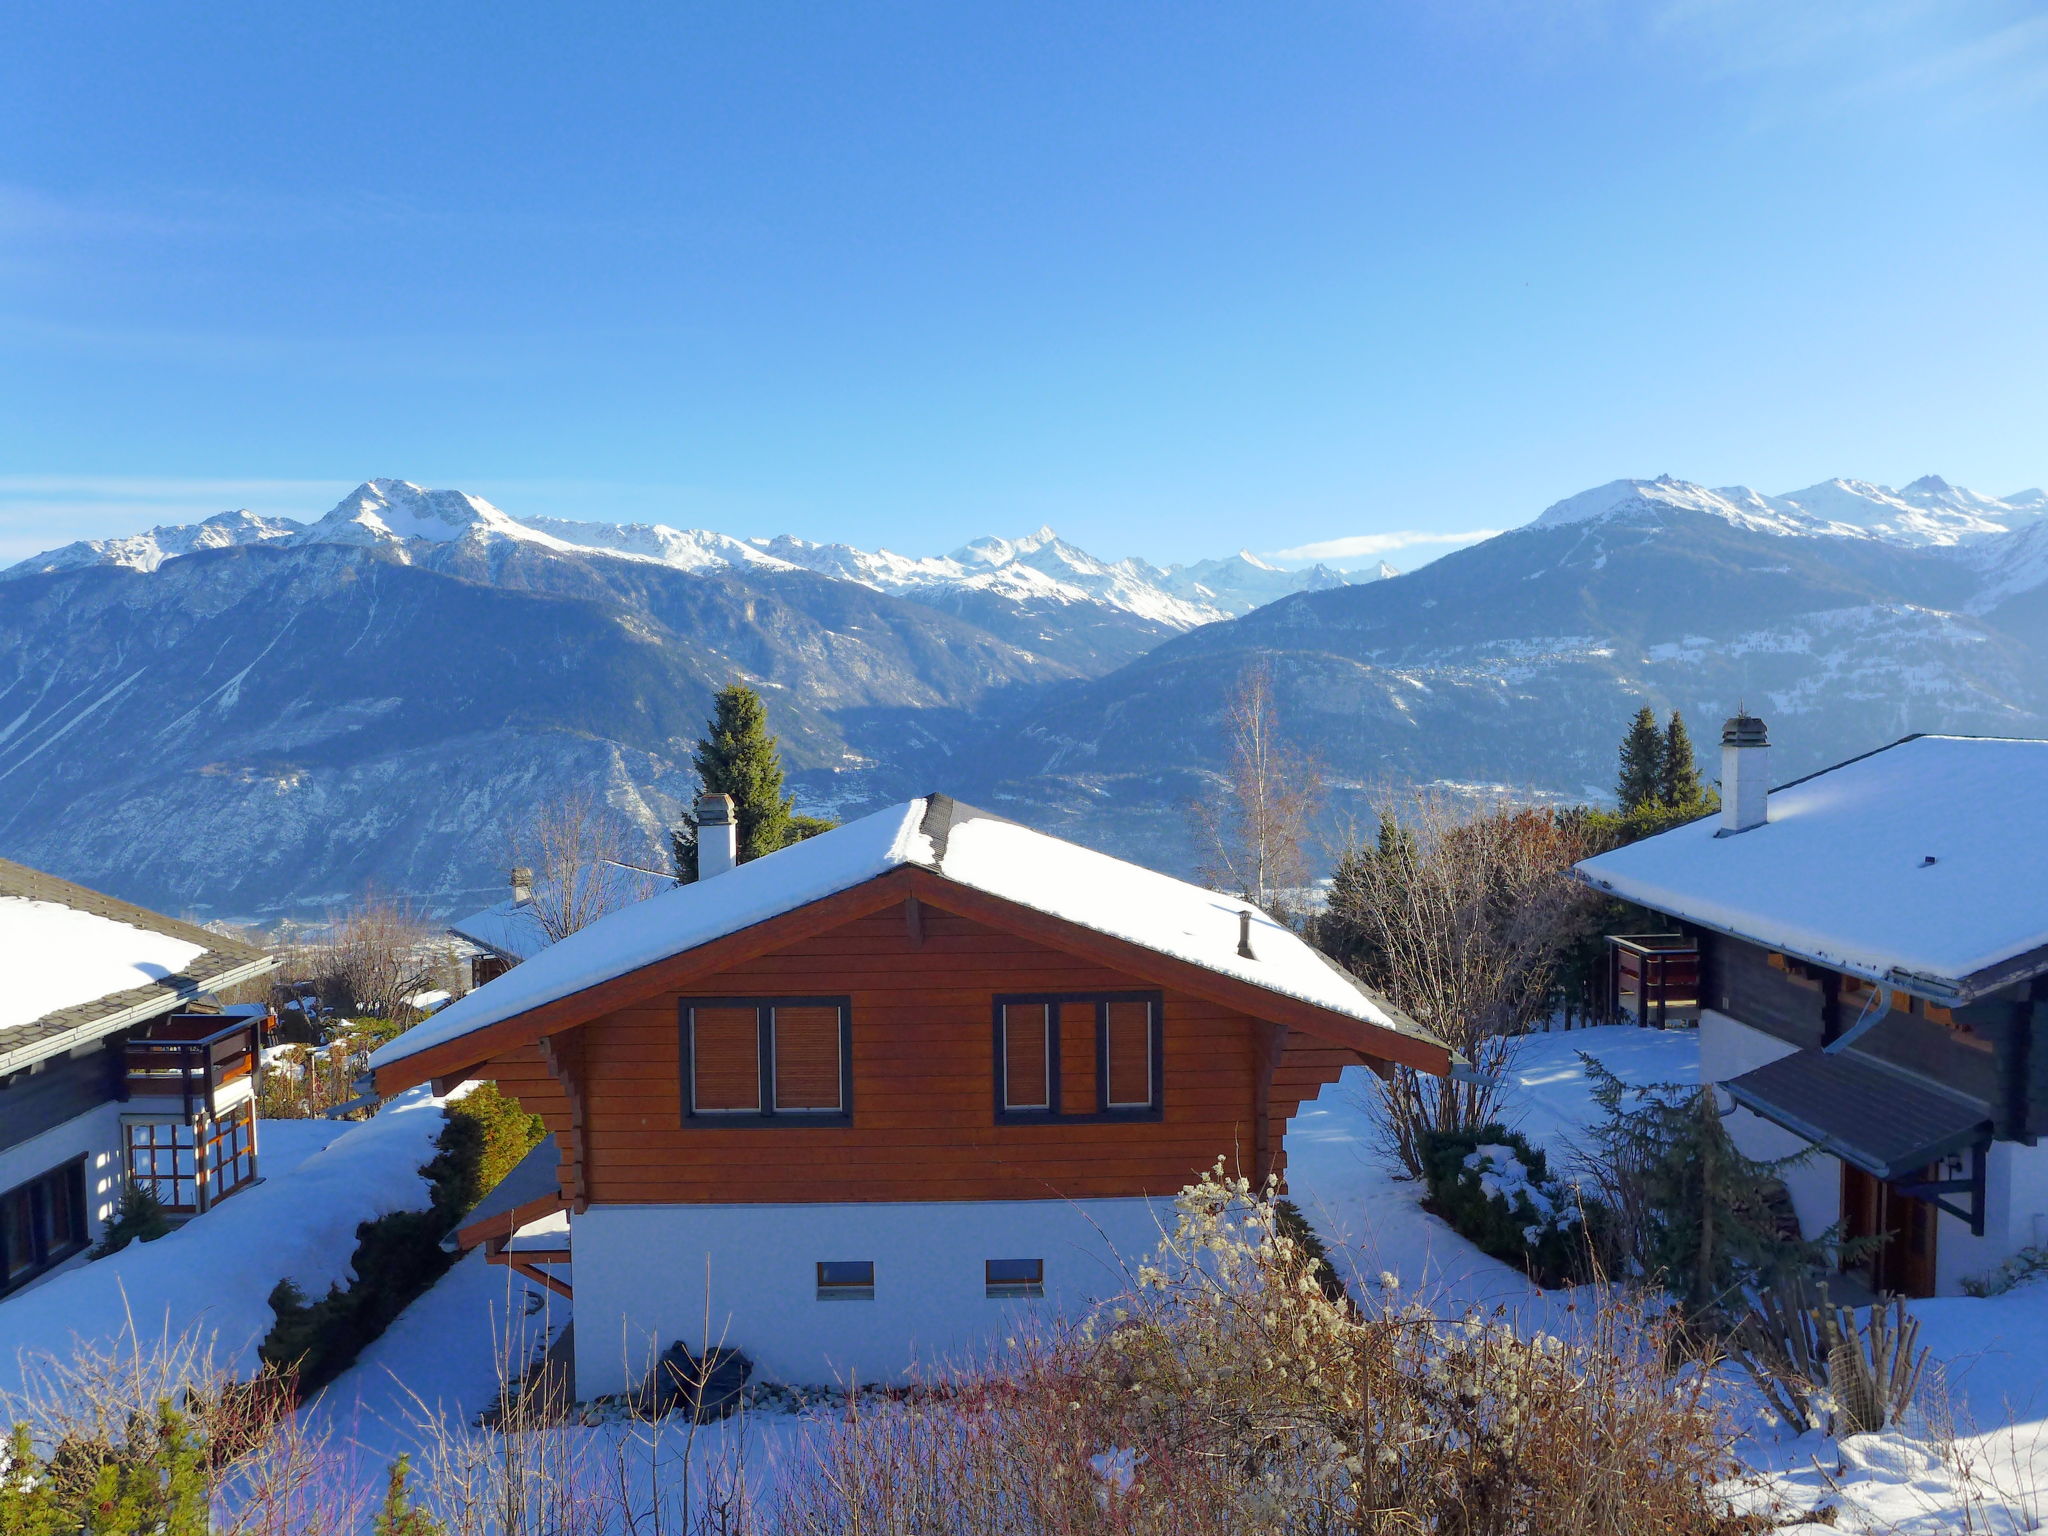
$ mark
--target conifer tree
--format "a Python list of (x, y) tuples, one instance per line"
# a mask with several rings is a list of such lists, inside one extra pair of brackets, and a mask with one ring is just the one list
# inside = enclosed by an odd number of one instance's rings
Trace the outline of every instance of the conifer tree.
[(1674, 708), (1664, 733), (1660, 764), (1659, 800), (1665, 807), (1683, 809), (1700, 805), (1705, 795), (1696, 757), (1681, 714)]
[[(792, 797), (786, 793), (778, 739), (768, 732), (765, 706), (756, 691), (741, 684), (730, 684), (717, 694), (713, 714), (692, 754), (702, 794), (723, 793), (732, 798), (735, 807), (739, 862), (746, 862), (834, 828), (835, 821), (795, 813)], [(688, 883), (695, 879), (696, 829), (688, 824), (672, 834), (672, 851), (678, 880)]]
[(1632, 812), (1659, 799), (1663, 774), (1665, 741), (1652, 708), (1645, 706), (1639, 710), (1621, 744), (1616, 794), (1623, 813)]
[(738, 859), (744, 863), (786, 846), (794, 800), (785, 793), (778, 739), (768, 732), (765, 706), (756, 691), (741, 684), (731, 684), (719, 691), (704, 737), (697, 742), (692, 760), (705, 794), (724, 793), (733, 799), (738, 830)]
[(401, 1454), (389, 1468), (386, 1496), (372, 1526), (373, 1536), (445, 1536), (446, 1527), (414, 1501), (409, 1490), (410, 1456)]

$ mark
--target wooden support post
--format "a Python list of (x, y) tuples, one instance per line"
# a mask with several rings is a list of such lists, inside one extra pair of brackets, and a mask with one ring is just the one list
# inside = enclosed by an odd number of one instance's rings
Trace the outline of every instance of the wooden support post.
[(583, 1213), (589, 1204), (586, 1157), (586, 1105), (580, 1074), (580, 1031), (571, 1030), (560, 1035), (544, 1037), (540, 1043), (542, 1054), (550, 1073), (561, 1086), (568, 1105), (568, 1142), (563, 1148), (563, 1188), (572, 1215)]
[(1286, 1049), (1288, 1030), (1285, 1025), (1273, 1024), (1255, 1028), (1256, 1064), (1255, 1070), (1254, 1183), (1262, 1189), (1277, 1162), (1277, 1140), (1272, 1124), (1272, 1087), (1279, 1062)]

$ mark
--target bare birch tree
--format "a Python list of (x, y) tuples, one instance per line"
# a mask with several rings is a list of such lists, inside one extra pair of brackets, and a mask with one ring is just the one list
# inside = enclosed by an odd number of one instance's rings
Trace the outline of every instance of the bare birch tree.
[(1225, 705), (1226, 765), (1220, 792), (1211, 800), (1191, 802), (1189, 812), (1206, 860), (1200, 874), (1210, 885), (1231, 890), (1253, 905), (1285, 915), (1311, 877), (1308, 844), (1312, 820), (1324, 791), (1318, 765), (1284, 739), (1276, 705), (1270, 664), (1262, 659), (1246, 668)]
[(1432, 1078), (1403, 1068), (1378, 1083), (1393, 1149), (1412, 1173), (1420, 1174), (1423, 1133), (1482, 1125), (1495, 1115), (1506, 1039), (1538, 1023), (1550, 1006), (1555, 965), (1577, 932), (1579, 915), (1593, 895), (1569, 877), (1570, 865), (1590, 851), (1578, 822), (1545, 809), (1509, 806), (1473, 813), (1442, 795), (1419, 795), (1408, 818), (1385, 829), (1376, 847), (1353, 847), (1340, 862), (1328, 909), (1316, 920), (1314, 936), (1392, 1002), (1470, 1060), (1477, 1072), (1455, 1078)]
[(628, 904), (635, 898), (630, 872), (621, 866), (629, 849), (621, 817), (599, 798), (585, 790), (572, 790), (540, 806), (514, 839), (515, 860), (532, 871), (534, 878), (529, 913), (552, 944)]

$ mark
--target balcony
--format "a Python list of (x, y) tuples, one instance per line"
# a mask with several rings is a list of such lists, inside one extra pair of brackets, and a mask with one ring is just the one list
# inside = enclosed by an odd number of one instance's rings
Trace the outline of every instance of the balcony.
[(199, 1114), (215, 1118), (253, 1098), (259, 1045), (257, 1019), (241, 1015), (173, 1014), (132, 1035), (125, 1048), (125, 1080), (128, 1099), (139, 1109), (170, 1108), (175, 1101), (188, 1121)]
[(1679, 933), (1608, 936), (1610, 1012), (1618, 1021), (1657, 1028), (1697, 1026), (1700, 1015), (1700, 954), (1697, 942)]

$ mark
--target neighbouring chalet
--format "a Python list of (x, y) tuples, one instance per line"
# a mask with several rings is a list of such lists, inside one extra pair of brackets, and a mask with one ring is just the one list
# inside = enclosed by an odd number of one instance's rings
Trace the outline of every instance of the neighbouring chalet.
[(1768, 791), (1765, 724), (1740, 715), (1723, 730), (1723, 813), (1583, 862), (1578, 870), (1592, 885), (1672, 919), (1676, 932), (1619, 936), (1609, 942), (1617, 1002), (1642, 1022), (1699, 1023), (1702, 1077), (1734, 1101), (1728, 1124), (1737, 1145), (1759, 1158), (1820, 1149), (1784, 1176), (1804, 1231), (1885, 1239), (1864, 1270), (1878, 1289), (1914, 1296), (1949, 1294), (2022, 1248), (2048, 1242), (2048, 1151), (2036, 1143), (2048, 1124), (2048, 741), (1918, 736)]
[(553, 943), (557, 934), (582, 925), (583, 913), (592, 909), (607, 913), (675, 886), (673, 876), (605, 860), (577, 871), (573, 892), (553, 877), (536, 880), (532, 869), (520, 866), (510, 871), (510, 893), (508, 898), (448, 924), (448, 933), (482, 951), (470, 961), (469, 985), (480, 987)]
[(464, 1225), (464, 1240), (574, 1296), (577, 1394), (585, 1398), (635, 1386), (668, 1344), (737, 1346), (780, 1380), (900, 1379), (915, 1361), (942, 1362), (1017, 1330), (1017, 1307), (1070, 1310), (1125, 1287), (1118, 1257), (1136, 1263), (1171, 1224), (1170, 1197), (1219, 1158), (1253, 1179), (1284, 1170), (1282, 1132), (1297, 1106), (1351, 1063), (1448, 1071), (1450, 1052), (1279, 923), (1228, 898), (931, 795), (734, 868), (728, 801), (700, 801), (700, 879), (629, 906), (551, 945), (377, 1052), (379, 1092), (493, 1079), (547, 1120), (551, 1167), (521, 1166)]
[(274, 962), (259, 950), (18, 864), (0, 859), (0, 1296), (25, 1285), (88, 1247), (118, 1208), (124, 1180), (148, 1188), (174, 1214), (197, 1214), (256, 1180), (255, 1090), (262, 1012), (224, 1011), (210, 994), (270, 971)]

